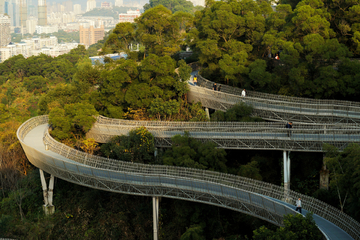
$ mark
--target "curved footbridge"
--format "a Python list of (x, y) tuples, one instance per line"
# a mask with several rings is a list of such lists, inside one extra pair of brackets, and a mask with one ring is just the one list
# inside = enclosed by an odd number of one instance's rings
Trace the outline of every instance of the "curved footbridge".
[[(293, 202), (301, 196), (304, 210), (313, 212), (316, 223), (327, 239), (360, 239), (360, 224), (350, 217), (333, 207), (315, 199), (275, 185), (238, 176), (210, 171), (169, 166), (139, 164), (119, 161), (87, 154), (68, 147), (54, 140), (48, 133), (48, 116), (41, 116), (30, 119), (19, 127), (17, 135), (29, 161), (39, 168), (51, 174), (50, 184), (48, 189), (42, 174), (43, 187), (45, 203), (51, 206), (52, 202), (53, 176), (57, 177), (73, 183), (98, 189), (115, 192), (146, 196), (152, 196), (154, 200), (154, 236), (156, 240), (158, 205), (157, 197), (166, 197), (204, 203), (222, 207), (241, 212), (260, 218), (279, 226), (283, 225), (283, 215), (288, 214), (296, 214), (292, 205), (286, 202)], [(168, 135), (165, 139), (177, 131), (185, 131), (169, 123), (168, 130), (162, 131)], [(206, 133), (205, 128), (190, 124), (188, 130), (198, 129), (197, 133)], [(119, 124), (106, 124), (108, 128), (117, 128)], [(231, 126), (226, 126), (226, 133), (231, 133)], [(319, 135), (328, 133), (323, 133), (324, 129), (321, 127)], [(119, 131), (129, 131), (121, 126)], [(278, 138), (288, 138), (282, 133)], [(161, 124), (160, 129), (168, 128)], [(132, 126), (129, 121), (127, 127)], [(107, 121), (111, 119), (100, 118)], [(264, 136), (252, 136), (258, 138)], [(116, 122), (120, 120), (111, 120)]]
[[(241, 90), (223, 85), (220, 92), (212, 90), (212, 83), (198, 75), (198, 83), (201, 87), (189, 84), (188, 100), (202, 103), (204, 107), (225, 111), (237, 103), (243, 102), (254, 107), (254, 115), (273, 121), (272, 123), (165, 122), (143, 121), (129, 121), (99, 117), (88, 135), (100, 142), (106, 142), (114, 135), (127, 134), (130, 130), (143, 125), (154, 135), (156, 147), (171, 147), (171, 136), (188, 131), (191, 136), (203, 142), (212, 140), (219, 148), (234, 149), (253, 149), (282, 150), (284, 158), (284, 188), (262, 182), (227, 174), (193, 169), (165, 166), (146, 165), (124, 162), (90, 155), (70, 148), (52, 139), (48, 132), (47, 115), (30, 119), (19, 128), (17, 134), (21, 144), (29, 160), (40, 169), (46, 211), (53, 211), (52, 194), (55, 176), (74, 183), (102, 190), (153, 197), (154, 223), (154, 239), (157, 239), (158, 197), (167, 197), (211, 204), (241, 212), (263, 219), (279, 226), (283, 224), (283, 214), (295, 214), (293, 203), (297, 198), (302, 197), (303, 209), (313, 212), (316, 223), (327, 239), (360, 239), (360, 224), (350, 217), (336, 209), (316, 199), (294, 192), (290, 190), (290, 151), (322, 152), (323, 143), (329, 143), (342, 150), (351, 142), (360, 142), (360, 104), (346, 101), (303, 99), (248, 91), (246, 97), (240, 97)], [(291, 132), (283, 126), (288, 121), (294, 121), (294, 126)], [(46, 185), (43, 170), (51, 174), (50, 183)]]
[[(360, 123), (360, 103), (356, 102), (333, 100), (325, 100), (293, 97), (270, 94), (251, 91), (247, 91), (246, 97), (241, 97), (241, 89), (222, 84), (221, 91), (213, 91), (212, 88), (214, 83), (198, 75), (198, 86), (193, 86), (191, 79), (189, 82), (188, 102), (201, 102), (203, 107), (210, 108), (217, 110), (225, 111), (237, 103), (243, 102), (254, 107), (253, 115), (272, 121), (290, 121), (298, 123), (311, 123), (315, 124), (324, 123)], [(217, 86), (221, 85), (217, 82)], [(191, 74), (197, 74), (196, 72)]]

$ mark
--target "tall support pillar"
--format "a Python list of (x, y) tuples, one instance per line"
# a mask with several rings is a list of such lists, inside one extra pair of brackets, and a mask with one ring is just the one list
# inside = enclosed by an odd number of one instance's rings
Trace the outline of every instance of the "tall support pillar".
[(158, 155), (158, 148), (155, 148), (154, 153), (154, 154), (155, 159)]
[(290, 202), (291, 201), (289, 196), (290, 186), (290, 151), (283, 151), (283, 167), (284, 187), (284, 197), (286, 202)]
[(47, 188), (47, 184), (45, 179), (43, 170), (39, 169), (42, 186), (43, 191), (44, 201), (43, 209), (46, 215), (53, 214), (55, 210), (55, 206), (53, 206), (53, 197), (54, 181), (54, 177), (55, 176), (51, 175), (49, 183), (49, 188)]
[(158, 232), (159, 216), (159, 198), (157, 197), (153, 197), (153, 232), (154, 240), (158, 240)]
[(324, 189), (328, 190), (329, 188), (329, 171), (326, 166), (326, 164), (324, 160), (324, 156), (325, 157), (323, 154), (323, 162), (322, 169), (320, 171), (320, 189)]
[(210, 118), (209, 109), (207, 108), (205, 108), (205, 111), (208, 119), (210, 120)]

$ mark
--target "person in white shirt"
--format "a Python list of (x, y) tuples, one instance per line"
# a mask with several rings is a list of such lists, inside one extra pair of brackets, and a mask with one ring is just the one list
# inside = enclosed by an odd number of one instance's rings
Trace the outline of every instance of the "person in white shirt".
[(246, 92), (244, 88), (241, 94), (242, 97), (246, 97)]

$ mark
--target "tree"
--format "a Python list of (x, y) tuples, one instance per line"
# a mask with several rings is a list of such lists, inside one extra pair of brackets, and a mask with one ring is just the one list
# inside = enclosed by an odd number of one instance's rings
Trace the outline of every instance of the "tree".
[(251, 117), (251, 115), (253, 110), (252, 106), (246, 105), (246, 104), (242, 102), (242, 103), (234, 105), (233, 107), (229, 109), (224, 113), (220, 111), (217, 111), (211, 115), (211, 121), (222, 121), (241, 122), (253, 122), (262, 121), (262, 119), (257, 117)]
[(317, 227), (311, 213), (307, 213), (305, 217), (300, 214), (294, 214), (296, 215), (289, 214), (284, 217), (284, 227), (280, 227), (275, 231), (268, 229), (264, 226), (254, 231), (253, 240), (260, 240), (264, 239), (269, 240), (269, 239), (274, 240), (298, 240), (302, 239), (303, 240), (310, 239), (319, 240), (324, 239), (320, 231)]
[(124, 52), (129, 53), (130, 51), (130, 44), (135, 43), (135, 26), (133, 23), (125, 22), (126, 23), (121, 23), (117, 24), (115, 28), (106, 40), (106, 41), (103, 48), (108, 49), (113, 53), (119, 53)]
[(101, 146), (101, 152), (107, 157), (120, 160), (141, 163), (151, 163), (155, 162), (154, 155), (154, 138), (152, 134), (144, 127), (139, 127), (141, 128), (134, 129), (130, 131), (128, 136), (125, 135), (113, 137), (111, 141)]
[(186, 131), (184, 136), (177, 135), (172, 138), (172, 145), (171, 150), (166, 151), (163, 158), (163, 163), (166, 165), (170, 165), (203, 169), (215, 171), (227, 172), (226, 164), (226, 152), (222, 149), (217, 149), (215, 143), (211, 142), (202, 143), (195, 139), (190, 137), (190, 136)]
[(135, 20), (137, 24), (137, 28), (136, 33), (137, 37), (145, 47), (147, 53), (154, 54), (161, 56), (169, 56), (179, 51), (180, 50), (180, 46), (183, 42), (183, 37), (180, 33), (179, 23), (175, 21), (171, 12), (171, 11), (161, 5), (155, 7), (150, 9), (144, 13), (137, 19)]
[(73, 137), (77, 135), (84, 136), (91, 128), (94, 122), (96, 121), (95, 116), (98, 114), (93, 105), (86, 103), (77, 103), (73, 104), (68, 104), (64, 106), (64, 109), (56, 107), (50, 111), (49, 116), (49, 122), (52, 128), (51, 134), (57, 139), (62, 140)]
[(340, 209), (355, 217), (355, 219), (360, 219), (360, 213), (359, 209), (360, 205), (358, 200), (360, 196), (360, 167), (359, 162), (360, 150), (360, 146), (354, 143), (349, 145), (341, 153), (334, 146), (328, 145), (324, 145), (324, 149), (326, 152), (326, 156), (324, 160), (326, 165), (330, 171), (330, 187), (336, 189), (338, 197)]
[(201, 226), (197, 225), (196, 225), (188, 228), (185, 233), (181, 236), (180, 240), (205, 240), (205, 237), (203, 235), (203, 230)]
[(162, 5), (168, 9), (172, 11), (172, 13), (178, 12), (183, 11), (181, 12), (193, 13), (195, 10), (192, 2), (191, 1), (181, 0), (150, 0), (149, 3), (145, 4), (144, 7), (144, 11), (146, 11), (150, 9), (159, 5)]

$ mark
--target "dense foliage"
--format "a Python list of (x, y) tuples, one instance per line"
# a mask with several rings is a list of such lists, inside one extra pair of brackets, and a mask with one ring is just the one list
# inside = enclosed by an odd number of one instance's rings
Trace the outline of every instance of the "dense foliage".
[[(360, 64), (355, 58), (360, 55), (359, 1), (307, 0), (282, 0), (274, 12), (268, 2), (247, 0), (206, 1), (206, 7), (197, 12), (187, 1), (158, 1), (146, 4), (146, 12), (133, 23), (121, 23), (103, 40), (94, 45), (87, 51), (81, 46), (67, 54), (54, 58), (44, 55), (28, 57), (15, 56), (0, 64), (0, 179), (1, 183), (0, 212), (0, 236), (21, 239), (51, 239), (61, 237), (68, 239), (97, 239), (100, 235), (107, 239), (150, 239), (152, 230), (150, 198), (129, 196), (80, 187), (60, 180), (56, 182), (54, 203), (57, 210), (53, 216), (43, 216), (41, 187), (38, 172), (29, 163), (16, 138), (16, 130), (23, 121), (39, 114), (49, 114), (53, 136), (66, 144), (89, 153), (134, 162), (199, 168), (236, 174), (281, 185), (282, 180), (282, 156), (280, 151), (238, 151), (218, 149), (211, 143), (201, 143), (186, 134), (173, 137), (174, 144), (171, 149), (155, 151), (153, 137), (145, 128), (135, 129), (127, 136), (116, 137), (107, 144), (100, 145), (85, 136), (98, 114), (109, 117), (141, 120), (206, 121), (206, 116), (200, 104), (187, 103), (187, 83), (191, 70), (178, 56), (189, 45), (193, 52), (192, 60), (198, 58), (202, 75), (222, 83), (254, 90), (285, 95), (357, 100), (360, 92)], [(296, 239), (299, 235), (316, 240), (318, 236), (310, 217), (288, 217), (284, 228), (278, 228), (239, 213), (201, 204), (168, 199), (161, 199), (160, 235), (162, 239), (235, 239), (256, 238)], [(319, 171), (322, 165), (322, 153), (291, 153), (292, 164), (291, 189), (315, 196), (337, 207), (359, 220), (358, 182), (358, 145), (351, 145), (341, 154), (330, 146), (325, 160), (331, 172), (330, 190), (318, 190)], [(216, 111), (211, 117), (211, 121), (261, 121), (251, 116), (251, 107), (241, 104), (224, 113)], [(104, 65), (92, 65), (87, 55), (96, 55), (101, 47), (101, 53), (125, 52), (129, 58), (115, 61), (107, 59)], [(140, 51), (131, 51), (130, 46), (140, 44)]]
[(159, 5), (162, 5), (172, 11), (172, 13), (178, 12), (182, 12), (191, 13), (193, 14), (197, 11), (199, 11), (203, 9), (203, 7), (199, 6), (194, 7), (193, 3), (191, 1), (183, 0), (175, 0), (171, 1), (163, 0), (150, 0), (148, 4), (147, 2), (144, 6), (144, 9), (145, 11), (150, 9)]
[(259, 229), (254, 231), (254, 235), (253, 240), (275, 240), (279, 239), (284, 240), (307, 240), (305, 239), (319, 240), (323, 239), (322, 234), (316, 226), (311, 213), (307, 213), (305, 218), (301, 214), (294, 215), (296, 216), (290, 215), (285, 216), (284, 221), (284, 227), (280, 227), (275, 231), (265, 228), (267, 227), (262, 227)]
[(135, 9), (131, 7), (121, 7), (113, 6), (113, 7), (109, 9), (107, 8), (94, 8), (94, 9), (83, 14), (83, 16), (98, 16), (109, 17), (113, 17), (114, 19), (118, 19), (119, 17), (119, 13), (127, 13), (128, 10)]

